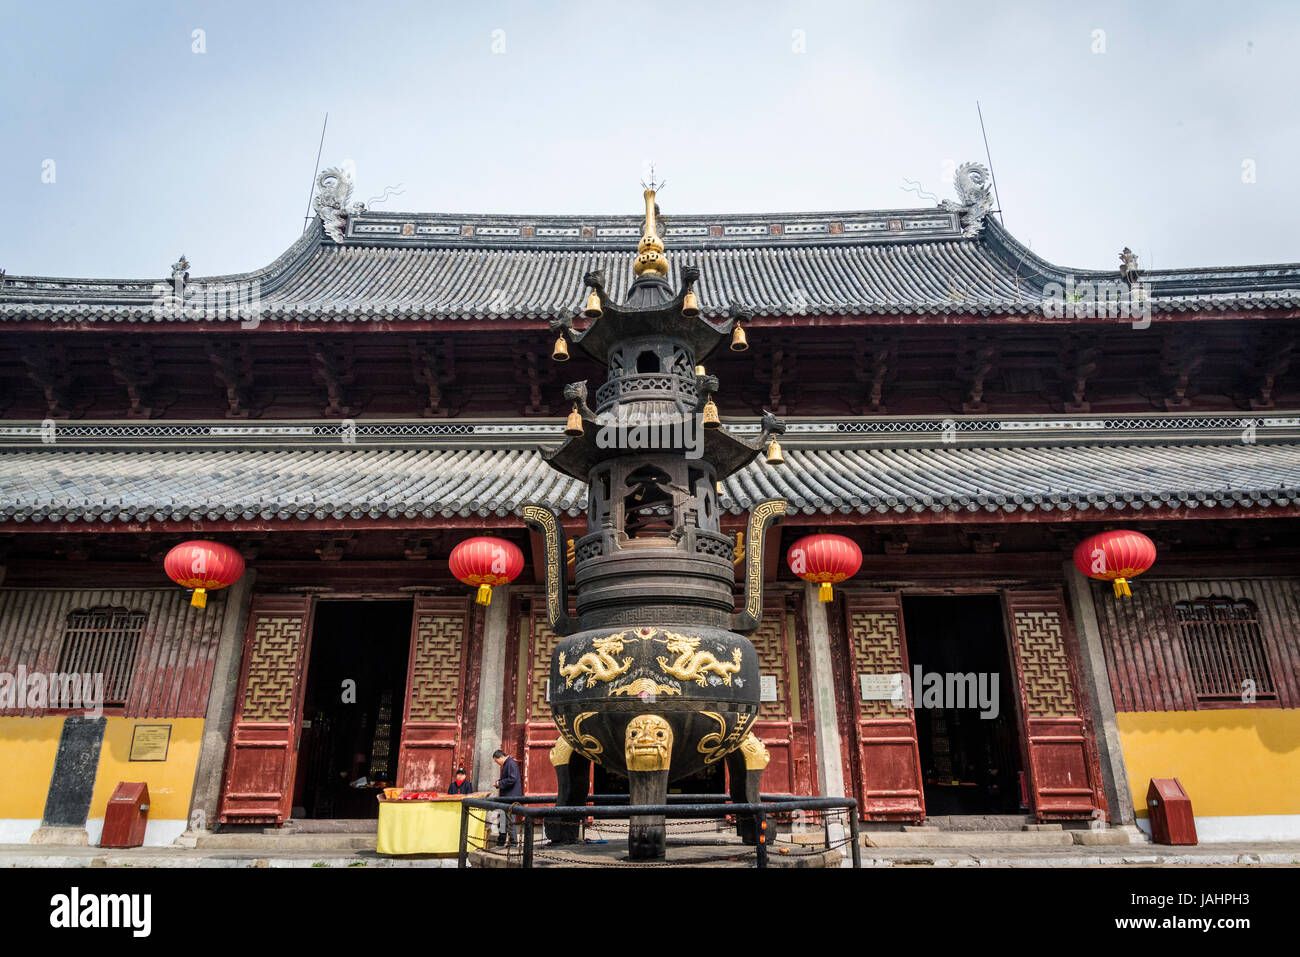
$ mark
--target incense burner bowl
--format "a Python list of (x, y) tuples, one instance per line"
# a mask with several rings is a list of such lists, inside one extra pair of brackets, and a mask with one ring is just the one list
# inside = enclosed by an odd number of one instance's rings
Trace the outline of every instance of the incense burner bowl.
[(631, 759), (634, 771), (645, 770), (650, 757), (644, 731), (634, 736), (638, 720), (649, 715), (663, 720), (672, 732), (655, 739), (667, 743), (664, 766), (670, 783), (701, 772), (739, 747), (757, 716), (760, 697), (759, 665), (754, 647), (747, 638), (714, 626), (678, 623), (617, 625), (586, 630), (560, 640), (552, 658), (550, 676), (550, 703), (557, 727), (574, 752), (619, 774), (628, 774)]

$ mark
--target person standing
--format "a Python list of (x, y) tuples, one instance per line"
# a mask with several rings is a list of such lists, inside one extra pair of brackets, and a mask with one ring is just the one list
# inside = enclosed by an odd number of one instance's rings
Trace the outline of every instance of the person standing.
[[(524, 793), (521, 776), (517, 761), (498, 748), (493, 755), (493, 759), (500, 769), (500, 778), (494, 786), (501, 798), (522, 797)], [(512, 847), (515, 843), (516, 830), (513, 816), (506, 811), (498, 812), (505, 817), (506, 826), (502, 827), (498, 817), (498, 846), (506, 845), (507, 840)]]

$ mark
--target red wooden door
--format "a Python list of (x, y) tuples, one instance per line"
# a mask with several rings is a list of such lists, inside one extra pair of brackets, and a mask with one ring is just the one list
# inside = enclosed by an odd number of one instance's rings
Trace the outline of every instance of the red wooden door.
[(281, 823), (291, 815), (292, 787), (300, 731), (305, 669), (309, 649), (313, 606), (310, 596), (259, 595), (254, 597), (244, 640), (240, 679), (227, 757), (219, 820), (224, 823)]
[(1033, 807), (1039, 819), (1089, 818), (1096, 809), (1106, 809), (1093, 733), (1079, 682), (1072, 633), (1061, 594), (1056, 590), (1028, 591), (1005, 591), (1006, 616), (1016, 676), (1025, 758)]
[(526, 794), (555, 794), (557, 789), (557, 779), (548, 754), (560, 735), (552, 717), (548, 697), (551, 658), (559, 637), (549, 628), (544, 596), (522, 596), (515, 603), (512, 650), (508, 653), (507, 714), (507, 740), (513, 747), (512, 755), (519, 761)]
[[(845, 615), (850, 662), (857, 751), (857, 781), (853, 782), (863, 819), (921, 821), (925, 815), (923, 787), (916, 727), (910, 692), (909, 668), (901, 596), (897, 594), (847, 594), (845, 600)], [(902, 674), (903, 698), (901, 702), (875, 698), (864, 700), (861, 691), (862, 675), (889, 675)]]
[[(457, 764), (472, 761), (473, 722), (466, 712), (467, 692), (472, 696), (470, 658), (472, 614), (468, 598), (416, 597), (414, 607), (397, 778), (398, 786), (422, 790), (446, 791)], [(484, 774), (478, 773), (476, 780), (485, 781)]]
[(775, 697), (761, 702), (758, 717), (752, 730), (768, 749), (770, 761), (763, 775), (761, 787), (764, 793), (810, 795), (817, 793), (818, 785), (812, 728), (813, 717), (806, 635), (802, 626), (802, 596), (778, 594), (765, 598), (765, 613), (759, 628), (748, 636), (757, 651), (761, 678), (769, 692), (775, 689)]

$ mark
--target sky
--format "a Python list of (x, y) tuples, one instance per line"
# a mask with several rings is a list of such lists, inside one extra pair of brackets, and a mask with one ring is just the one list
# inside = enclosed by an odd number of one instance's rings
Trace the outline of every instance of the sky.
[(655, 161), (664, 215), (923, 208), (953, 197), (952, 166), (987, 159), (975, 102), (982, 110), (1004, 224), (1039, 255), (1067, 268), (1117, 268), (1120, 248), (1134, 248), (1144, 269), (1300, 262), (1300, 3), (1203, 0), (1192, 2), (835, 2), (831, 0), (623, 3), (480, 0), (473, 2), (27, 2), (0, 1), (0, 174), (7, 185), (0, 265), (8, 274), (153, 280), (184, 252), (196, 277), (246, 271), (268, 264), (302, 233), (324, 118), (329, 114), (320, 166), (355, 164), (357, 201), (392, 211), (537, 214), (638, 213), (645, 164)]

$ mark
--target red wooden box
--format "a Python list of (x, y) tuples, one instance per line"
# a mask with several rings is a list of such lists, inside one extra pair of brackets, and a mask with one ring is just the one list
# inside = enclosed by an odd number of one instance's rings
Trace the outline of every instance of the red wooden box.
[(1171, 845), (1194, 845), (1198, 842), (1190, 798), (1177, 779), (1154, 779), (1150, 780), (1147, 796), (1148, 813), (1151, 825), (1153, 842)]
[(119, 782), (108, 802), (100, 843), (100, 847), (137, 847), (143, 845), (150, 801), (147, 786), (144, 782)]

